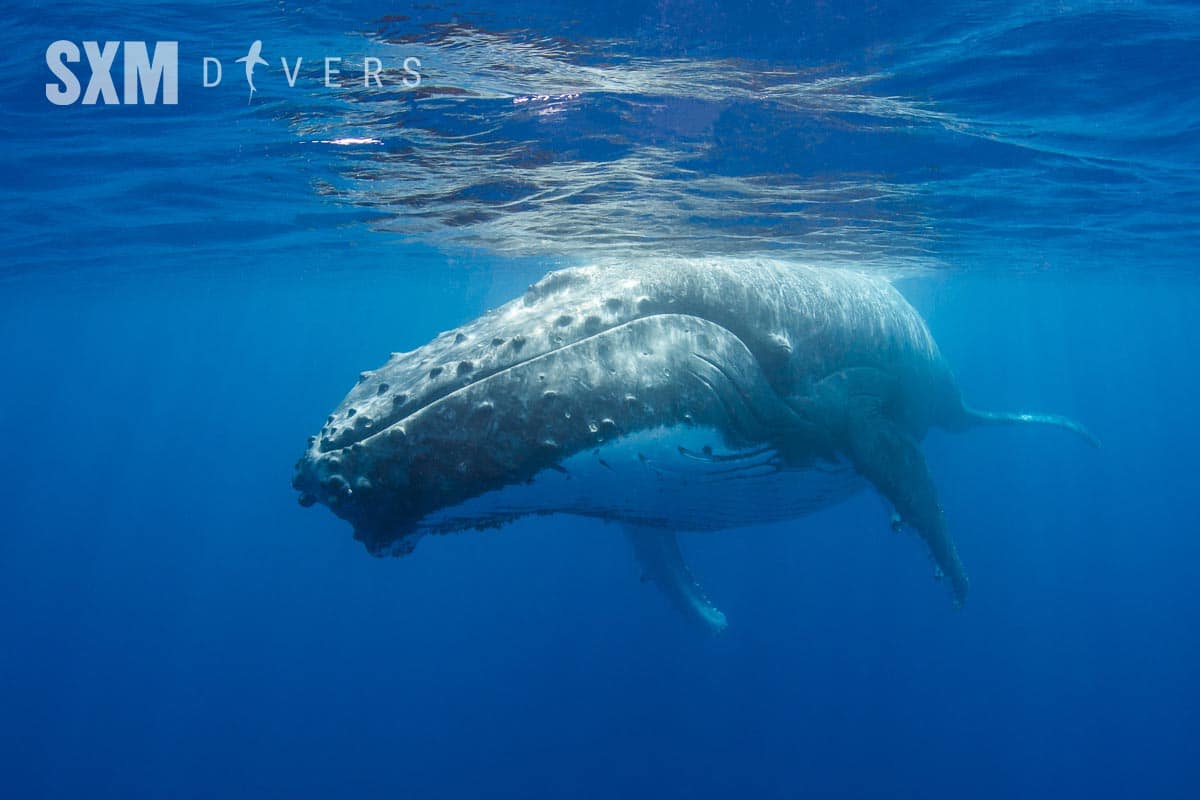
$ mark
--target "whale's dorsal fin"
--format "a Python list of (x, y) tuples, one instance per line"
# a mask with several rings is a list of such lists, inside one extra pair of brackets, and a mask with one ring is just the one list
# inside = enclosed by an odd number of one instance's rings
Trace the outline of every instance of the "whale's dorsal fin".
[(964, 602), (968, 588), (968, 581), (954, 545), (948, 534), (932, 477), (916, 440), (885, 414), (885, 408), (897, 382), (889, 373), (871, 368), (853, 368), (834, 373), (814, 387), (815, 404), (833, 433), (840, 448), (855, 467), (894, 507), (900, 518), (915, 529), (926, 543), (940, 573), (948, 578), (955, 603)]
[(714, 606), (697, 583), (684, 561), (674, 532), (663, 529), (627, 524), (625, 530), (642, 570), (642, 579), (656, 584), (677, 610), (709, 632), (718, 633), (728, 625), (725, 615)]

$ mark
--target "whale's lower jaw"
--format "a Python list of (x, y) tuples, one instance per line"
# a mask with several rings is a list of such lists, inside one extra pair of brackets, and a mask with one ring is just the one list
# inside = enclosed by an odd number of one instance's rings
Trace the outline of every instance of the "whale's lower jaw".
[[(457, 389), (381, 430), (333, 451), (314, 443), (298, 464), (293, 482), (306, 505), (319, 500), (356, 527), (356, 536), (374, 553), (395, 553), (410, 549), (413, 534), (494, 525), (525, 514), (561, 511), (652, 524), (675, 524), (674, 512), (655, 520), (652, 509), (696, 508), (685, 528), (728, 527), (715, 506), (698, 494), (695, 505), (653, 488), (661, 478), (635, 443), (623, 449), (620, 443), (640, 434), (694, 428), (705, 432), (705, 442), (666, 437), (667, 447), (694, 449), (700, 462), (721, 449), (743, 454), (772, 441), (803, 442), (809, 425), (779, 397), (744, 344), (725, 328), (695, 316), (665, 314), (637, 319), (508, 368)], [(632, 459), (637, 463), (628, 477), (605, 489), (606, 474), (616, 470), (602, 452), (618, 463)], [(569, 502), (561, 492), (537, 492), (538, 478), (570, 482)], [(735, 463), (709, 459), (713, 467), (728, 474), (730, 487), (742, 480)], [(611, 499), (642, 493), (648, 497), (640, 512)], [(484, 514), (474, 499), (508, 498)], [(804, 461), (803, 456), (790, 451), (790, 463)], [(776, 454), (772, 472), (782, 469), (782, 459)], [(721, 524), (699, 524), (705, 516)]]

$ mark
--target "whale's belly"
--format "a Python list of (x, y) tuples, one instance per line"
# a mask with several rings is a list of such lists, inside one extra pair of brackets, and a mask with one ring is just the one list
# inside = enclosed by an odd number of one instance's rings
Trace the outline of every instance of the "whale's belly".
[(416, 525), (419, 532), (442, 533), (471, 528), (492, 527), (529, 514), (572, 514), (682, 531), (708, 531), (781, 521), (799, 517), (843, 500), (865, 485), (847, 462), (815, 462), (804, 469), (790, 467), (769, 444), (735, 451), (721, 445), (722, 437), (716, 429), (696, 426), (674, 426), (642, 431), (571, 456), (553, 468), (541, 471), (530, 481), (487, 492), (455, 506), (429, 514)]

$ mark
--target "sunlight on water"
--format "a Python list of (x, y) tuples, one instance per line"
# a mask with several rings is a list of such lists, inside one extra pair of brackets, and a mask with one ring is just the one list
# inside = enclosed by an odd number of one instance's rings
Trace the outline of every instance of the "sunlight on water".
[(314, 117), (298, 125), (300, 137), (329, 137), (344, 131), (368, 132), (386, 145), (383, 150), (364, 151), (344, 170), (348, 180), (334, 195), (382, 214), (375, 227), (436, 242), (468, 244), (510, 254), (567, 254), (577, 257), (656, 251), (684, 255), (789, 253), (812, 259), (918, 264), (928, 260), (929, 225), (914, 197), (913, 188), (876, 174), (833, 174), (817, 157), (793, 156), (790, 163), (734, 164), (723, 159), (757, 137), (759, 127), (790, 128), (817, 146), (843, 128), (869, 135), (875, 127), (954, 127), (954, 120), (922, 104), (871, 92), (876, 75), (844, 76), (825, 68), (786, 69), (730, 59), (693, 60), (637, 56), (623, 49), (628, 43), (596, 40), (583, 44), (497, 33), (456, 25), (413, 36), (384, 37), (380, 59), (395, 72), (409, 57), (431, 66), (419, 89), (410, 93), (361, 88), (346, 92), (347, 110), (333, 125), (328, 117)]
[[(338, 93), (335, 114), (317, 107), (293, 119), (298, 136), (310, 140), (380, 143), (382, 147), (356, 150), (339, 166), (340, 178), (321, 184), (322, 193), (371, 212), (373, 228), (445, 246), (463, 245), (509, 255), (548, 255), (577, 259), (653, 252), (680, 255), (767, 255), (899, 270), (956, 267), (1002, 254), (1017, 270), (1084, 267), (1136, 242), (1143, 247), (1164, 229), (1178, 234), (1165, 250), (1191, 235), (1184, 222), (1195, 203), (1195, 163), (1146, 145), (1185, 132), (1190, 118), (1176, 112), (1149, 131), (1125, 121), (1141, 101), (1132, 97), (1103, 110), (1108, 127), (1049, 102), (1042, 91), (1087, 94), (1087, 72), (1056, 74), (1041, 67), (1042, 60), (1086, 59), (1086, 49), (1062, 37), (1121, 11), (1098, 6), (1076, 11), (994, 14), (965, 34), (958, 18), (877, 49), (874, 69), (857, 71), (845, 64), (735, 58), (687, 58), (643, 52), (635, 41), (592, 37), (571, 41), (525, 29), (494, 31), (464, 23), (381, 22), (362, 47), (395, 74), (412, 58), (422, 65), (422, 83), (414, 90), (351, 86)], [(1135, 58), (1139, 48), (1164, 49), (1196, 15), (1164, 9), (1111, 48)], [(972, 99), (996, 97), (1004, 84), (1029, 91), (1028, 99), (1001, 109)], [(1149, 205), (1130, 206), (1131, 184), (1153, 197)], [(1014, 117), (1014, 107), (1040, 112)]]
[[(866, 35), (850, 11), (817, 27), (752, 28), (743, 18), (725, 20), (737, 32), (696, 45), (661, 33), (701, 22), (617, 13), (578, 20), (550, 7), (495, 8), (475, 15), (424, 5), (397, 17), (389, 5), (240, 10), (236, 29), (186, 7), (165, 9), (159, 27), (181, 41), (185, 104), (152, 112), (63, 109), (54, 128), (45, 127), (41, 74), (10, 84), (10, 148), (0, 156), (17, 189), (4, 200), (10, 235), (0, 246), (9, 274), (31, 270), (57, 250), (49, 209), (84, 234), (59, 270), (141, 265), (149, 245), (178, 264), (180, 236), (207, 270), (223, 246), (311, 253), (313, 237), (328, 245), (359, 241), (358, 225), (380, 239), (448, 250), (571, 261), (639, 255), (768, 257), (857, 264), (860, 268), (1033, 271), (1188, 268), (1200, 239), (1191, 222), (1200, 204), (1193, 42), (1200, 31), (1200, 13), (1189, 4), (1061, 3), (978, 3), (918, 16), (893, 9)], [(260, 39), (266, 59), (252, 104), (232, 77), (222, 89), (198, 89), (199, 57), (210, 52), (231, 61)], [(43, 28), (72, 30), (65, 11), (22, 9), (13, 28), (40, 42)], [(323, 55), (342, 57), (340, 86), (325, 89), (318, 73)], [(361, 73), (366, 58), (379, 58), (388, 79), (383, 86), (362, 86)], [(286, 84), (279, 59), (306, 60), (295, 87)], [(405, 85), (406, 63), (420, 71), (420, 86)], [(78, 181), (83, 162), (103, 179)]]

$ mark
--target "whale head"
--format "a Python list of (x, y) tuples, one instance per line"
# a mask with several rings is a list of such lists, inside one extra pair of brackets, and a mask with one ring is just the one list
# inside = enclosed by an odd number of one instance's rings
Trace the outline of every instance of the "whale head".
[[(297, 464), (293, 482), (303, 506), (320, 502), (354, 526), (356, 537), (376, 554), (403, 554), (422, 533), (498, 525), (519, 514), (515, 509), (491, 508), (488, 512), (449, 518), (442, 512), (502, 488), (528, 484), (540, 473), (565, 472), (564, 462), (582, 453), (597, 453), (596, 461), (609, 468), (599, 449), (640, 432), (689, 428), (709, 436), (697, 448), (747, 445), (767, 438), (766, 430), (800, 429), (804, 424), (773, 388), (770, 379), (790, 353), (765, 336), (757, 354), (739, 337), (678, 297), (655, 296), (634, 273), (580, 268), (553, 272), (517, 299), (411, 352), (393, 354), (381, 368), (361, 374), (357, 385), (334, 410)], [(681, 439), (668, 443), (672, 453), (691, 447)], [(522, 513), (546, 513), (544, 505)]]

